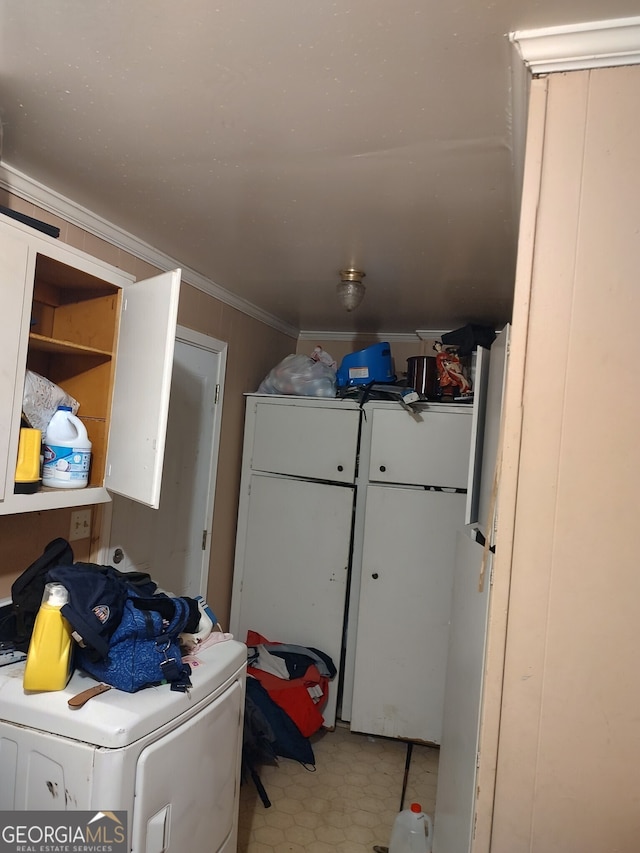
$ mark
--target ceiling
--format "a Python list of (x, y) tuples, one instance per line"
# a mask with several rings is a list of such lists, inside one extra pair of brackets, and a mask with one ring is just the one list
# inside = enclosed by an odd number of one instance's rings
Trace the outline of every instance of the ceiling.
[[(510, 318), (514, 276), (526, 98), (526, 73), (507, 36), (510, 31), (628, 16), (638, 13), (638, 0), (608, 0), (605, 16), (601, 0), (255, 0), (0, 0), (0, 114), (3, 132), (2, 163), (70, 199), (295, 329), (403, 333), (421, 329), (452, 329), (471, 322), (498, 326)], [(352, 266), (365, 271), (366, 297), (358, 309), (347, 314), (334, 294), (340, 270)]]

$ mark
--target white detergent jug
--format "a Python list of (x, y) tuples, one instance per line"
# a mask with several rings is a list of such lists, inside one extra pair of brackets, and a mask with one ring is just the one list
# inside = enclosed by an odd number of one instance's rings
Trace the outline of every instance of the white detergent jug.
[(84, 488), (88, 483), (92, 445), (83, 422), (72, 413), (71, 407), (59, 406), (50, 421), (46, 431), (44, 445), (43, 485), (56, 488)]
[(392, 830), (389, 848), (389, 853), (430, 853), (432, 841), (432, 825), (431, 818), (423, 812), (420, 804), (412, 803), (409, 809), (402, 810), (396, 817)]

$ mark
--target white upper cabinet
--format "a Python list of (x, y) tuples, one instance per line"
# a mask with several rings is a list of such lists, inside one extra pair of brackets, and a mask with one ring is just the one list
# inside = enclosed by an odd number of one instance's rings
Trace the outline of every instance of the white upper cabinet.
[[(180, 282), (179, 270), (136, 283), (130, 275), (8, 218), (1, 218), (0, 225), (3, 312), (0, 321), (3, 349), (0, 379), (0, 515), (99, 503), (110, 500), (109, 489), (151, 506), (158, 507)], [(35, 494), (14, 494), (14, 483), (22, 414), (25, 376), (27, 369), (50, 380), (79, 402), (78, 417), (84, 422), (93, 448), (88, 487), (79, 489), (39, 488)]]
[(397, 407), (367, 411), (367, 419), (371, 419), (371, 444), (369, 468), (369, 480), (377, 482), (466, 489), (468, 481), (469, 453), (472, 422), (472, 408), (452, 407), (448, 410), (431, 406), (413, 415)]
[(347, 401), (336, 404), (335, 399), (319, 400), (304, 398), (296, 404), (295, 398), (255, 399), (246, 412), (251, 427), (248, 431), (252, 444), (244, 450), (250, 460), (251, 470), (342, 483), (353, 483), (355, 479), (360, 411), (356, 405)]

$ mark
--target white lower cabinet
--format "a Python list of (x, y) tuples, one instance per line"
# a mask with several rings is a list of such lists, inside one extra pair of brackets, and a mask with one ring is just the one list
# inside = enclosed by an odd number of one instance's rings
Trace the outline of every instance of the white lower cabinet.
[[(255, 630), (271, 641), (291, 643), (319, 649), (329, 655), (338, 668), (340, 663), (344, 609), (346, 600), (354, 493), (351, 487), (259, 474), (253, 474), (250, 479), (243, 523), (243, 570), (241, 594), (234, 596), (233, 633), (243, 642), (248, 630)], [(332, 688), (324, 714), (326, 725), (335, 724), (337, 694)]]
[(356, 640), (351, 728), (357, 731), (440, 743), (441, 735), (456, 535), (464, 515), (465, 495), (406, 487), (371, 484), (366, 487), (366, 502)]
[[(0, 327), (3, 347), (0, 380), (0, 514), (19, 513), (109, 501), (108, 489), (157, 508), (159, 499), (180, 283), (179, 269), (139, 283), (120, 270), (7, 217), (0, 217), (1, 289), (3, 305)], [(93, 446), (88, 487), (80, 489), (56, 489), (41, 487), (33, 494), (14, 494), (14, 484), (20, 434), (25, 377), (28, 370), (53, 382), (79, 403), (78, 417), (83, 421)]]
[(253, 629), (270, 639), (319, 648), (331, 656), (340, 672), (331, 684), (325, 723), (330, 728), (338, 716), (359, 732), (440, 743), (456, 532), (464, 525), (473, 407), (427, 404), (414, 415), (395, 402), (368, 402), (362, 409), (353, 401), (248, 394), (230, 630), (241, 640)]

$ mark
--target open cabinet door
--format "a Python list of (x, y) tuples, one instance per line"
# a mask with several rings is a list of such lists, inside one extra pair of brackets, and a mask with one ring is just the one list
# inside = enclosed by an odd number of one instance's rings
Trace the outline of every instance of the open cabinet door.
[(477, 523), (466, 527), (457, 536), (444, 705), (443, 725), (434, 826), (433, 853), (469, 853), (472, 845), (476, 809), (479, 738), (484, 680), (485, 652), (491, 589), (491, 570), (492, 552), (484, 552), (482, 533), (493, 545), (495, 511), (494, 486), (497, 470), (510, 328), (507, 324), (491, 347), (486, 382), (482, 437), (481, 476), (476, 480), (477, 498)]
[(176, 341), (159, 509), (155, 509), (113, 494), (109, 547), (103, 558), (105, 562), (117, 565), (120, 570), (137, 570), (151, 572), (155, 581), (161, 588), (174, 594), (194, 597), (201, 594), (206, 597), (216, 474), (221, 421), (221, 406), (226, 344), (186, 328), (179, 328)]
[(484, 436), (484, 428), (487, 399), (487, 388), (489, 371), (490, 351), (482, 347), (478, 347), (476, 353), (476, 366), (474, 382), (474, 397), (471, 436), (466, 504), (465, 511), (465, 525), (474, 524), (478, 521), (478, 507), (480, 492), (480, 480), (482, 468), (482, 456)]
[(457, 533), (456, 558), (452, 599), (452, 618), (449, 641), (443, 724), (434, 825), (433, 853), (469, 853), (473, 835), (478, 739), (482, 693), (489, 587), (488, 578), (480, 590), (478, 581), (482, 562), (483, 547), (474, 540), (470, 528)]
[(157, 509), (159, 504), (173, 361), (181, 271), (175, 270), (131, 285), (124, 290), (119, 337), (105, 484), (106, 489)]
[(477, 527), (485, 537), (489, 538), (493, 545), (494, 537), (493, 527), (495, 514), (495, 502), (493, 498), (497, 456), (499, 447), (508, 352), (511, 327), (508, 323), (502, 330), (492, 345), (487, 381), (482, 453), (481, 472), (478, 486)]

